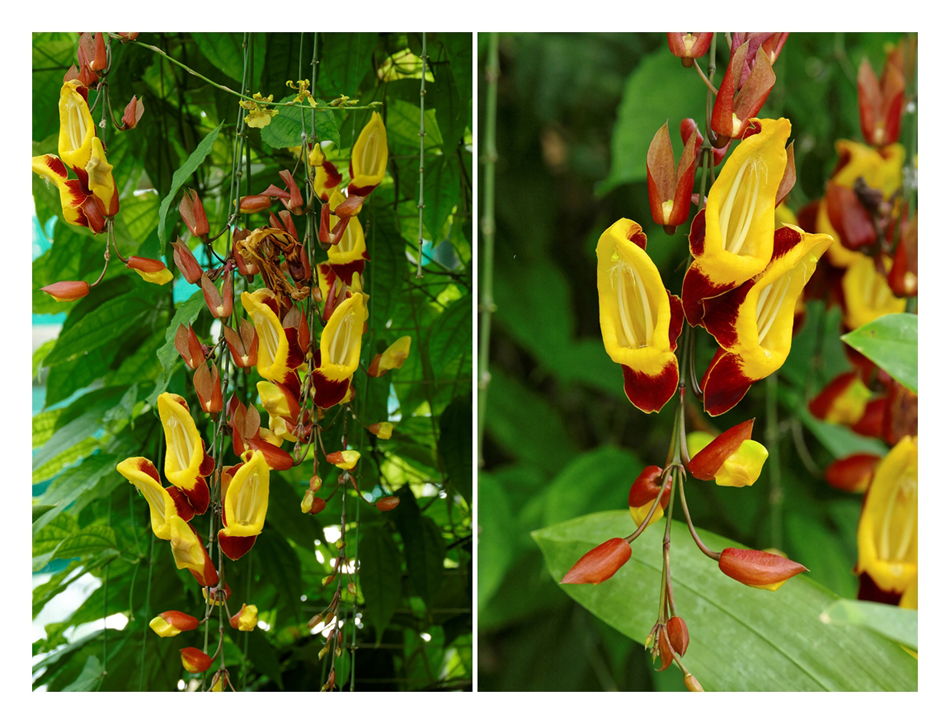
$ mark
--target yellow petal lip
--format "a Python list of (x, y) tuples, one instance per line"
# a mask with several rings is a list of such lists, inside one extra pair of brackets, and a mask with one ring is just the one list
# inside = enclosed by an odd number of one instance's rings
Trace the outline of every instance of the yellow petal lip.
[(164, 470), (166, 478), (177, 487), (191, 490), (197, 482), (200, 467), (204, 457), (204, 449), (194, 421), (182, 398), (178, 395), (166, 392), (158, 397), (158, 407), (166, 442), (166, 452)]
[(669, 338), (671, 315), (670, 300), (659, 273), (646, 251), (630, 240), (631, 236), (642, 231), (640, 225), (628, 219), (621, 219), (606, 230), (601, 236), (596, 249), (600, 322), (605, 349), (613, 361), (650, 376), (660, 375), (671, 360), (675, 361)]
[(319, 371), (328, 380), (338, 382), (351, 378), (359, 365), (363, 328), (367, 318), (364, 295), (356, 294), (343, 302), (335, 309), (322, 333), (320, 341), (321, 359)]
[(176, 568), (181, 569), (187, 568), (200, 573), (204, 570), (205, 563), (205, 552), (203, 546), (195, 533), (190, 526), (176, 515), (171, 517), (169, 521), (171, 534), (170, 541)]
[(156, 478), (158, 474), (153, 463), (144, 457), (133, 457), (125, 459), (117, 465), (116, 470), (138, 489), (146, 500), (150, 509), (150, 519), (153, 532), (159, 539), (167, 540), (171, 539), (170, 519), (177, 514), (175, 503), (168, 492), (164, 489)]
[(833, 242), (830, 236), (822, 234), (807, 234), (797, 227), (786, 225), (802, 238), (785, 254), (773, 260), (765, 271), (755, 281), (740, 305), (735, 323), (736, 343), (729, 346), (728, 351), (741, 357), (744, 374), (751, 379), (762, 379), (780, 368), (787, 358), (790, 351), (796, 301), (815, 270), (819, 258)]
[(918, 492), (918, 443), (916, 437), (905, 436), (879, 464), (867, 493), (858, 528), (858, 562), (856, 567), (857, 573), (867, 573), (881, 590), (903, 593), (916, 581), (918, 569)]
[(234, 475), (228, 487), (225, 497), (225, 510), (227, 525), (223, 530), (226, 536), (246, 537), (260, 534), (266, 518), (269, 494), (269, 468), (261, 451), (255, 451)]
[(775, 221), (775, 200), (787, 163), (785, 145), (791, 133), (791, 124), (786, 118), (776, 120), (760, 118), (761, 132), (742, 141), (726, 162), (709, 192), (705, 214), (705, 238), (702, 254), (697, 258), (705, 275), (716, 285), (738, 285), (765, 270), (772, 256)]
[(277, 316), (263, 300), (274, 295), (267, 289), (261, 289), (252, 293), (246, 292), (242, 293), (242, 302), (254, 325), (259, 339), (257, 368), (259, 373), (265, 380), (282, 383), (290, 370), (287, 366), (289, 351), (289, 344), (281, 323)]
[[(897, 297), (892, 293), (886, 277), (878, 273), (873, 259), (862, 254), (846, 270), (841, 281), (845, 305), (844, 324), (851, 329), (857, 329), (885, 315), (904, 312), (907, 304), (906, 299)], [(889, 272), (892, 262), (886, 256), (884, 260), (885, 269)]]
[(351, 187), (362, 189), (377, 186), (384, 178), (388, 161), (388, 153), (387, 136), (385, 126), (379, 113), (374, 111), (369, 122), (362, 130), (353, 149), (351, 159)]
[(400, 368), (408, 357), (410, 351), (412, 339), (410, 336), (405, 336), (398, 339), (384, 351), (381, 357), (379, 365), (380, 370), (388, 370)]
[(60, 129), (58, 147), (59, 155), (66, 164), (75, 168), (85, 169), (92, 153), (92, 144), (95, 137), (95, 125), (87, 103), (77, 89), (81, 84), (77, 79), (63, 84), (59, 101)]

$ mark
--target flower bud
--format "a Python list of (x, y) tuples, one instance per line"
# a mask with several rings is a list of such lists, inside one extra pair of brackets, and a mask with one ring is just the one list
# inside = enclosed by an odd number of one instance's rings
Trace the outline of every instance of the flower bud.
[(74, 301), (85, 296), (89, 293), (89, 286), (87, 282), (83, 281), (60, 281), (40, 289), (51, 296), (58, 302)]
[(809, 570), (800, 564), (783, 557), (762, 551), (745, 549), (727, 548), (720, 554), (719, 569), (728, 576), (748, 586), (775, 591), (790, 578), (800, 573)]
[(194, 386), (202, 408), (206, 413), (215, 415), (220, 413), (223, 407), (223, 399), (219, 372), (217, 367), (212, 361), (210, 372), (206, 363), (199, 364), (195, 371), (193, 379)]
[(689, 692), (703, 692), (704, 690), (696, 678), (696, 677), (691, 674), (687, 674), (684, 678), (684, 684)]
[[(639, 526), (650, 512), (654, 502), (661, 491), (658, 479), (662, 472), (661, 467), (653, 465), (644, 469), (632, 485), (628, 497), (629, 510), (635, 524)], [(661, 500), (650, 521), (650, 525), (663, 517), (663, 511), (668, 504), (672, 485), (672, 476), (667, 476)]]
[(241, 197), (239, 211), (241, 213), (254, 213), (269, 208), (271, 204), (271, 198), (264, 195), (252, 195)]
[(394, 496), (387, 496), (376, 501), (376, 506), (378, 510), (385, 512), (393, 509), (399, 505), (400, 499)]
[(378, 423), (371, 424), (368, 428), (369, 431), (381, 439), (387, 440), (391, 438), (393, 427), (392, 423), (386, 422)]
[(193, 235), (197, 237), (204, 238), (210, 233), (209, 223), (202, 202), (194, 190), (186, 188), (181, 202), (179, 207), (179, 211), (183, 220)]
[(360, 457), (360, 452), (353, 450), (346, 450), (339, 452), (335, 452), (327, 454), (326, 458), (328, 462), (336, 466), (342, 470), (350, 470), (354, 468), (358, 462)]
[(685, 655), (689, 641), (689, 636), (687, 627), (685, 621), (680, 617), (674, 615), (667, 623), (667, 631), (672, 649), (680, 656)]
[(238, 630), (246, 632), (253, 631), (257, 625), (258, 617), (258, 610), (256, 606), (252, 605), (243, 604), (239, 612), (233, 615), (229, 620), (232, 627)]
[(657, 649), (659, 653), (661, 664), (659, 671), (663, 671), (669, 667), (673, 660), (672, 648), (666, 626), (661, 626), (658, 633)]
[(703, 56), (708, 50), (714, 33), (667, 33), (668, 47), (675, 56), (681, 58), (685, 67), (691, 67), (694, 58)]
[(584, 555), (567, 573), (561, 580), (561, 584), (586, 583), (599, 584), (613, 576), (629, 559), (632, 553), (630, 546), (623, 538), (613, 538), (601, 544)]
[(193, 370), (205, 363), (206, 359), (202, 346), (193, 329), (190, 325), (187, 326), (180, 324), (175, 336), (174, 344), (176, 349), (189, 368)]
[(848, 492), (857, 492), (862, 493), (866, 491), (873, 477), (875, 469), (880, 461), (880, 456), (862, 453), (858, 453), (833, 462), (825, 471), (825, 480), (833, 487)]
[(347, 583), (347, 590), (351, 595), (355, 596), (357, 592), (357, 590), (355, 585), (352, 581)]
[(200, 281), (203, 271), (200, 265), (188, 246), (183, 240), (180, 239), (171, 243), (173, 250), (173, 254), (174, 262), (184, 278), (191, 284), (195, 284)]
[(233, 286), (231, 283), (231, 272), (229, 271), (224, 278), (223, 287), (224, 292), (223, 299), (215, 284), (210, 280), (206, 274), (202, 274), (201, 279), (201, 284), (206, 304), (213, 317), (217, 319), (223, 319), (229, 317), (233, 310)]
[(144, 113), (144, 106), (141, 99), (139, 99), (134, 94), (126, 107), (122, 118), (123, 124), (123, 130), (134, 128), (141, 119)]
[(207, 670), (211, 666), (213, 659), (201, 650), (193, 647), (189, 647), (180, 649), (182, 665), (187, 672), (194, 673), (201, 673)]
[(769, 452), (759, 443), (750, 439), (754, 420), (750, 420), (733, 427), (711, 440), (707, 433), (695, 432), (687, 436), (687, 445), (691, 458), (687, 466), (691, 474), (699, 480), (715, 480), (716, 484), (722, 486), (742, 487), (754, 484), (758, 478)]
[(396, 369), (401, 368), (408, 356), (411, 345), (411, 336), (404, 336), (395, 342), (380, 355), (376, 355), (371, 364), (367, 374), (373, 377), (379, 377), (392, 369)]
[(859, 372), (853, 371), (836, 376), (809, 404), (808, 408), (812, 415), (818, 419), (834, 424), (852, 425), (860, 421), (864, 414), (868, 402), (873, 394), (862, 381)]
[(184, 631), (188, 631), (196, 629), (200, 622), (194, 617), (179, 611), (172, 610), (161, 613), (150, 621), (149, 626), (155, 633), (161, 637), (170, 637), (175, 636)]
[(226, 669), (220, 669), (214, 673), (210, 690), (212, 692), (223, 692), (229, 685), (229, 675)]
[(164, 263), (158, 260), (151, 259), (134, 256), (131, 256), (125, 265), (139, 274), (139, 276), (147, 282), (159, 285), (164, 285), (171, 281), (173, 277), (172, 273), (166, 267)]

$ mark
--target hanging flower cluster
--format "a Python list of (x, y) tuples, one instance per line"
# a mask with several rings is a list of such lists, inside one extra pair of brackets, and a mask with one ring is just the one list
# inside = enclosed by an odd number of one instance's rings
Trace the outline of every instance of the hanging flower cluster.
[[(404, 336), (370, 361), (363, 344), (370, 313), (370, 297), (363, 289), (363, 277), (369, 256), (359, 215), (367, 198), (385, 178), (388, 155), (386, 131), (379, 113), (373, 113), (350, 153), (349, 184), (319, 142), (299, 151), (306, 173), (301, 184), (288, 169), (278, 173), (281, 183), (237, 200), (238, 213), (267, 214), (266, 224), (234, 229), (226, 253), (218, 257), (207, 214), (199, 194), (187, 188), (178, 207), (183, 223), (208, 254), (196, 255), (185, 238), (173, 242), (174, 263), (186, 281), (201, 289), (207, 311), (222, 324), (219, 340), (204, 340), (189, 323), (178, 326), (173, 344), (192, 375), (197, 408), (180, 395), (164, 392), (156, 400), (165, 436), (164, 474), (171, 485), (163, 489), (156, 466), (143, 458), (126, 459), (117, 469), (147, 498), (154, 534), (170, 542), (177, 567), (191, 570), (208, 602), (201, 620), (180, 612), (166, 612), (153, 619), (151, 627), (160, 637), (176, 636), (206, 622), (216, 606), (222, 605), (235, 631), (252, 631), (257, 625), (257, 607), (245, 603), (233, 616), (228, 603), (230, 590), (190, 521), (210, 511), (213, 537), (222, 555), (235, 562), (247, 554), (266, 530), (271, 471), (289, 470), (312, 460), (312, 471), (300, 511), (316, 516), (339, 488), (351, 485), (365, 504), (357, 482), (360, 453), (348, 445), (345, 422), (340, 448), (330, 447), (324, 433), (334, 418), (325, 417), (329, 409), (346, 404), (345, 418), (359, 421), (350, 403), (357, 391), (353, 381), (361, 367), (374, 378), (401, 367), (410, 353), (411, 339)], [(221, 645), (213, 656), (192, 646), (181, 650), (183, 669), (194, 674), (206, 671), (221, 654)], [(341, 587), (353, 570), (341, 538), (334, 573), (324, 581)], [(322, 498), (321, 460), (339, 471), (334, 489)], [(392, 422), (386, 420), (364, 423), (370, 433), (387, 440), (395, 432)], [(333, 620), (341, 603), (340, 589), (312, 627)], [(394, 509), (400, 498), (385, 495), (374, 502), (381, 511)], [(308, 80), (292, 84), (303, 103), (311, 99)], [(223, 660), (213, 686), (231, 685)], [(251, 385), (238, 384), (233, 377), (242, 373), (256, 378)], [(204, 437), (208, 419), (214, 422), (214, 437)], [(208, 268), (197, 256), (219, 260)], [(339, 649), (343, 630), (333, 639)], [(352, 580), (345, 589), (355, 596)], [(270, 210), (277, 200), (283, 209)]]
[[(162, 285), (172, 280), (172, 274), (161, 261), (135, 256), (121, 257), (114, 235), (114, 218), (119, 212), (119, 195), (113, 172), (113, 165), (108, 162), (104, 132), (107, 114), (117, 130), (122, 131), (134, 128), (142, 119), (145, 110), (142, 101), (133, 96), (124, 110), (121, 125), (113, 116), (108, 84), (102, 82), (111, 70), (111, 49), (105, 33), (81, 33), (76, 54), (79, 65), (73, 64), (65, 75), (58, 106), (60, 119), (58, 142), (58, 155), (49, 154), (33, 157), (32, 168), (35, 173), (58, 188), (63, 219), (66, 223), (87, 228), (95, 235), (105, 233), (107, 237), (102, 275), (92, 284), (84, 281), (60, 281), (41, 289), (59, 302), (73, 301), (83, 297), (104, 278), (108, 266), (111, 247), (118, 258), (147, 282)], [(100, 125), (93, 120), (88, 97), (92, 91), (99, 93), (95, 103), (101, 105), (103, 116)], [(123, 41), (137, 34), (124, 34)]]
[[(630, 545), (647, 527), (667, 516), (660, 614), (646, 642), (663, 669), (676, 662), (690, 691), (703, 690), (682, 661), (690, 641), (685, 621), (677, 615), (669, 568), (669, 513), (678, 492), (695, 544), (730, 578), (751, 587), (774, 591), (806, 568), (774, 552), (729, 548), (717, 552), (704, 544), (689, 519), (685, 484), (688, 477), (722, 486), (745, 487), (755, 484), (769, 455), (765, 447), (752, 439), (753, 419), (713, 436), (702, 429), (686, 434), (685, 393), (688, 379), (706, 414), (719, 417), (737, 405), (755, 383), (778, 371), (789, 356), (797, 310), (806, 286), (835, 238), (822, 230), (801, 228), (781, 205), (797, 180), (789, 120), (757, 117), (775, 81), (773, 68), (788, 34), (731, 34), (731, 59), (717, 90), (694, 63), (712, 47), (714, 33), (668, 33), (670, 50), (701, 75), (715, 97), (705, 137), (692, 119), (683, 119), (679, 127), (684, 149), (677, 164), (667, 125), (658, 130), (647, 153), (647, 183), (652, 220), (672, 235), (679, 225), (689, 223), (688, 250), (691, 257), (679, 295), (672, 294), (649, 255), (646, 236), (640, 223), (622, 218), (603, 233), (596, 248), (600, 323), (606, 353), (621, 366), (624, 392), (632, 405), (646, 413), (657, 412), (677, 396), (677, 409), (669, 458), (664, 466), (650, 465), (639, 474), (629, 489), (628, 504), (636, 530), (627, 537), (610, 539), (583, 556), (563, 577), (562, 584), (603, 583), (616, 574), (631, 557)], [(693, 353), (701, 328), (716, 342), (716, 352), (698, 383), (693, 371)], [(705, 196), (705, 178), (721, 163), (721, 168)], [(703, 186), (694, 194), (697, 165), (703, 169)]]

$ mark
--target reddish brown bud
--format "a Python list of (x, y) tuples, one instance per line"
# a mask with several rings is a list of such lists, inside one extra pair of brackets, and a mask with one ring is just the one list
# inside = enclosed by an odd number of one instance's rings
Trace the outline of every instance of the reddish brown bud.
[(703, 692), (704, 690), (696, 678), (696, 677), (691, 674), (687, 674), (684, 678), (684, 684), (688, 691), (693, 692)]
[(209, 234), (210, 230), (208, 220), (202, 203), (196, 192), (191, 189), (186, 189), (179, 207), (179, 211), (182, 217), (192, 234), (198, 237), (204, 238)]
[(783, 557), (762, 551), (744, 549), (726, 548), (721, 554), (719, 561), (719, 569), (728, 576), (748, 586), (775, 591), (790, 578), (800, 573), (809, 570), (800, 564)]
[(287, 186), (289, 191), (289, 199), (283, 199), (285, 207), (293, 213), (298, 215), (304, 213), (304, 202), (300, 190), (291, 173), (289, 170), (282, 170), (279, 174), (281, 178)]
[(388, 511), (393, 509), (399, 505), (400, 499), (394, 496), (389, 496), (379, 499), (376, 503), (376, 507), (381, 511)]
[(365, 197), (353, 194), (347, 197), (346, 200), (336, 206), (332, 213), (339, 218), (349, 218), (358, 215), (362, 207)]
[(674, 56), (685, 59), (692, 59), (703, 56), (708, 50), (714, 33), (667, 33), (668, 45)]
[(858, 74), (858, 95), (860, 122), (862, 133), (867, 143), (876, 147), (885, 146), (899, 141), (904, 103), (905, 83), (902, 68), (888, 57), (879, 81), (866, 57), (862, 62)]
[(893, 293), (899, 297), (917, 296), (918, 290), (918, 249), (917, 214), (903, 227), (900, 241), (894, 253), (894, 261), (888, 276), (888, 283)]
[(58, 302), (72, 301), (86, 296), (89, 292), (89, 286), (87, 282), (83, 281), (60, 281), (40, 289), (54, 298)]
[(825, 479), (832, 487), (849, 492), (865, 492), (869, 485), (881, 456), (858, 453), (833, 462), (825, 471)]
[(189, 647), (180, 649), (182, 665), (189, 673), (200, 673), (205, 671), (210, 667), (213, 662), (212, 658), (202, 651), (193, 647)]
[(203, 410), (209, 414), (217, 415), (223, 409), (223, 400), (219, 374), (217, 366), (212, 361), (210, 373), (207, 364), (202, 363), (198, 366), (195, 372), (193, 380), (194, 386)]
[(143, 116), (144, 112), (144, 107), (143, 102), (134, 95), (125, 108), (124, 113), (122, 118), (124, 130), (128, 129), (135, 128)]
[(740, 446), (746, 440), (751, 439), (751, 434), (754, 422), (754, 418), (737, 425), (722, 433), (695, 455), (686, 466), (693, 476), (701, 480), (713, 480), (725, 462)]
[(599, 584), (613, 576), (629, 559), (632, 553), (630, 546), (623, 538), (614, 538), (605, 542), (588, 552), (573, 566), (561, 580), (561, 584), (586, 583)]
[(201, 278), (203, 271), (190, 249), (184, 241), (180, 239), (171, 244), (173, 248), (173, 255), (175, 264), (183, 276), (190, 284), (197, 284)]
[[(661, 467), (653, 465), (645, 468), (637, 478), (630, 489), (628, 497), (628, 506), (637, 508), (647, 505), (651, 505), (661, 491), (658, 479), (662, 472)], [(663, 491), (663, 498), (660, 504), (663, 509), (667, 506), (672, 486), (672, 476), (668, 475)]]
[(658, 633), (657, 646), (661, 662), (660, 672), (669, 667), (673, 660), (672, 648), (666, 626), (661, 626)]
[(204, 273), (201, 277), (201, 284), (207, 306), (213, 316), (218, 319), (224, 319), (231, 315), (233, 308), (233, 287), (231, 283), (231, 272), (229, 271), (225, 276), (223, 284), (224, 294), (223, 300), (216, 286)]
[(685, 621), (680, 617), (674, 615), (667, 623), (667, 631), (672, 648), (681, 658), (686, 652), (689, 641), (689, 636), (687, 627)]
[(269, 208), (271, 204), (271, 198), (264, 195), (253, 195), (241, 197), (239, 211), (242, 213), (254, 213)]
[(242, 318), (240, 324), (240, 334), (228, 325), (223, 327), (224, 335), (233, 359), (236, 365), (241, 368), (256, 367), (257, 361), (258, 340), (256, 331), (252, 324), (246, 318)]
[(649, 147), (647, 158), (647, 175), (649, 198), (652, 217), (657, 224), (673, 228), (687, 221), (699, 147), (697, 129), (684, 142), (685, 146), (678, 165), (675, 160), (668, 130), (668, 124), (664, 124), (656, 133)]
[(189, 368), (193, 370), (205, 362), (206, 358), (200, 342), (191, 326), (180, 325), (175, 336), (175, 347)]

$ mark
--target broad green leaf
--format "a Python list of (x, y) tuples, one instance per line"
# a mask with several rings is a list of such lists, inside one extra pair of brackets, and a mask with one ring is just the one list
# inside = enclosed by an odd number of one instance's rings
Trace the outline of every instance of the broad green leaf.
[[(419, 151), (420, 113), (418, 102), (413, 104), (397, 99), (387, 104), (386, 126), (387, 132), (387, 137), (390, 147), (390, 153), (394, 154), (394, 148), (398, 145), (400, 154), (414, 155), (417, 160)], [(443, 145), (442, 137), (436, 120), (435, 111), (427, 108), (425, 114), (425, 135), (422, 148), (429, 154), (433, 149)], [(418, 164), (414, 163), (414, 174), (418, 176)], [(413, 184), (417, 191), (418, 184)]]
[(64, 467), (81, 458), (86, 459), (100, 444), (94, 437), (89, 437), (76, 445), (62, 452), (40, 468), (33, 471), (31, 480), (34, 485), (48, 480), (56, 474)]
[(49, 339), (38, 347), (33, 354), (32, 359), (32, 379), (36, 380), (39, 375), (40, 369), (43, 365), (45, 358), (56, 344), (56, 339)]
[(415, 525), (407, 527), (403, 535), (404, 539), (407, 570), (410, 582), (416, 592), (430, 608), (442, 584), (444, 576), (444, 568), (445, 546), (440, 529), (432, 519), (421, 514), (416, 520)]
[[(200, 51), (211, 63), (215, 67), (229, 78), (239, 83), (244, 80), (244, 38), (242, 33), (195, 33), (191, 36)], [(253, 65), (249, 70), (248, 83), (253, 90), (257, 91), (265, 63), (265, 44), (263, 39), (251, 39), (256, 40), (253, 55)]]
[(514, 544), (510, 539), (513, 523), (505, 490), (494, 476), (488, 473), (479, 474), (479, 510), (484, 512), (479, 516), (478, 555), (478, 606), (480, 610), (486, 606), (504, 578), (513, 557)]
[[(643, 58), (627, 79), (616, 124), (611, 138), (611, 169), (608, 178), (597, 186), (596, 193), (601, 197), (618, 185), (646, 179), (646, 157), (652, 139), (665, 122), (670, 122), (670, 136), (678, 137), (678, 124), (680, 119), (691, 117), (700, 121), (703, 117), (705, 93), (699, 77), (691, 77), (667, 48), (663, 48)], [(674, 145), (674, 154), (678, 159), (682, 151), (681, 146)]]
[[(39, 556), (34, 556), (33, 565), (33, 571), (39, 570), (54, 558), (65, 559), (76, 558), (93, 553), (103, 553), (113, 551), (116, 547), (116, 541), (115, 532), (107, 526), (90, 526), (70, 534), (59, 542), (54, 549)], [(45, 531), (51, 529), (51, 524), (42, 529)]]
[(821, 614), (821, 619), (824, 623), (833, 624), (845, 627), (854, 626), (876, 632), (887, 638), (917, 650), (918, 646), (918, 611), (875, 602), (840, 599), (834, 602)]
[[(821, 615), (837, 598), (802, 574), (789, 581), (776, 593), (747, 587), (721, 574), (714, 563), (697, 549), (685, 525), (674, 520), (671, 541), (672, 584), (678, 612), (689, 624), (690, 647), (683, 661), (708, 691), (917, 691), (917, 661), (895, 643), (869, 631), (855, 628), (835, 637), (822, 622)], [(661, 569), (663, 526), (654, 524), (632, 545), (633, 555), (614, 577), (599, 585), (562, 585), (564, 592), (634, 641), (644, 641), (655, 621)], [(581, 556), (604, 541), (629, 534), (633, 526), (626, 511), (593, 514), (561, 523), (531, 534), (543, 551), (551, 576), (558, 581)], [(706, 544), (715, 550), (738, 545), (712, 533), (698, 531)]]
[(174, 344), (175, 336), (179, 327), (183, 325), (187, 326), (193, 323), (202, 309), (206, 306), (203, 293), (199, 288), (188, 299), (177, 306), (174, 316), (165, 331), (165, 343), (158, 349), (157, 356), (163, 367), (167, 378), (178, 363), (180, 356)]
[[(338, 111), (326, 110), (327, 106), (324, 100), (316, 100), (318, 106), (313, 109), (301, 106), (280, 106), (278, 115), (272, 117), (270, 123), (261, 129), (261, 139), (274, 148), (287, 148), (293, 146), (300, 146), (302, 141), (302, 131), (313, 132), (320, 141), (332, 141), (338, 148), (340, 144)], [(281, 103), (293, 101), (295, 94), (281, 98)], [(311, 119), (313, 126), (311, 130)]]
[(62, 691), (91, 691), (96, 688), (105, 673), (97, 657), (91, 654), (87, 659), (80, 675), (73, 683), (63, 688)]
[(457, 156), (453, 155), (426, 158), (423, 176), (424, 181), (423, 218), (430, 239), (436, 242), (443, 240), (443, 228), (449, 216), (455, 210), (459, 196), (459, 167)]
[(374, 526), (362, 532), (359, 543), (360, 567), (359, 578), (361, 587), (366, 603), (366, 619), (374, 627), (377, 642), (381, 641), (383, 634), (402, 598), (400, 554), (392, 537), (387, 530), (378, 526)]
[(472, 408), (471, 397), (456, 397), (445, 409), (440, 417), (439, 424), (440, 433), (438, 443), (438, 447), (442, 462), (450, 481), (455, 488), (471, 506), (472, 496)]
[(555, 474), (570, 461), (576, 452), (576, 446), (570, 436), (556, 408), (552, 406), (549, 400), (526, 387), (522, 382), (493, 367), (486, 399), (486, 430), (499, 445), (520, 459), (529, 460), (551, 474)]
[(239, 634), (242, 638), (247, 638), (247, 655), (250, 662), (261, 673), (267, 676), (283, 691), (280, 662), (275, 647), (261, 630), (257, 629), (250, 632)]
[(617, 505), (625, 505), (630, 487), (643, 468), (637, 457), (628, 450), (616, 448), (608, 445), (578, 455), (562, 470), (544, 490), (544, 521), (548, 525), (588, 512), (615, 509)]
[(844, 342), (863, 354), (911, 391), (917, 394), (918, 338), (918, 317), (914, 314), (888, 314), (840, 337)]
[(122, 397), (126, 390), (122, 388), (109, 387), (96, 390), (83, 396), (72, 405), (85, 408), (80, 414), (65, 425), (57, 428), (55, 432), (32, 459), (32, 469), (37, 470), (62, 452), (83, 441), (93, 432), (97, 430), (102, 419)]
[[(38, 501), (42, 504), (50, 504), (56, 506), (34, 521), (32, 529), (34, 537), (45, 526), (55, 519), (72, 505), (76, 503), (70, 511), (72, 516), (76, 516), (81, 508), (76, 501), (84, 494), (96, 488), (104, 477), (116, 476), (114, 482), (122, 479), (115, 469), (120, 457), (109, 454), (100, 454), (87, 457), (76, 466), (61, 473)], [(93, 437), (70, 450), (82, 450)]]
[(219, 125), (208, 133), (197, 146), (182, 166), (174, 172), (170, 189), (162, 201), (159, 210), (158, 235), (160, 254), (164, 254), (165, 245), (167, 240), (166, 222), (168, 214), (180, 189), (201, 165), (211, 151), (220, 131), (224, 124), (223, 120)]
[(363, 78), (373, 70), (372, 57), (378, 38), (376, 33), (323, 33), (320, 38), (320, 56), (318, 84), (321, 92), (314, 95), (331, 96), (345, 94), (357, 99)]
[(452, 362), (462, 355), (471, 355), (472, 343), (471, 331), (472, 327), (471, 315), (472, 305), (472, 297), (467, 295), (452, 302), (431, 326), (428, 342), (428, 349), (431, 368), (437, 379), (442, 371)]
[(89, 351), (123, 338), (129, 330), (136, 328), (152, 309), (151, 301), (135, 292), (105, 301), (98, 308), (85, 315), (71, 328), (64, 327), (53, 350), (46, 358), (46, 364), (52, 366), (65, 361), (74, 355), (82, 355)]

